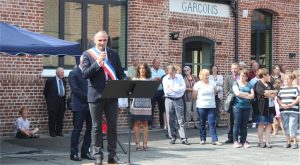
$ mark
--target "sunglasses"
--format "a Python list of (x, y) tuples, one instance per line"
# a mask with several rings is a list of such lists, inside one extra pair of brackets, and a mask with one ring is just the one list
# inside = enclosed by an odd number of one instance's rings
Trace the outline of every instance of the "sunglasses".
[(97, 41), (102, 42), (103, 41), (104, 42), (108, 40), (104, 39), (103, 40), (99, 40)]

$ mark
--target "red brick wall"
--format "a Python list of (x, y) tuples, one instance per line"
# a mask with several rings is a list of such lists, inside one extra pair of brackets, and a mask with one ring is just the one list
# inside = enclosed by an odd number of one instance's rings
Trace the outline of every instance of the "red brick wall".
[(36, 32), (43, 32), (43, 0), (1, 0), (0, 21), (6, 22), (12, 24), (17, 25), (23, 28)]
[[(47, 132), (48, 128), (48, 121), (45, 101), (43, 93), (45, 78), (40, 77), (43, 69), (43, 57), (34, 56), (18, 57), (1, 54), (0, 57), (0, 71), (1, 69), (0, 78), (0, 120), (0, 136), (12, 135), (14, 128), (14, 123), (18, 115), (18, 111), (23, 105), (29, 109), (28, 117), (32, 126), (40, 128), (42, 132)], [(43, 0), (4, 0), (1, 4), (0, 16), (0, 21), (19, 26), (26, 29), (36, 32), (43, 32)], [(70, 111), (67, 111), (65, 115), (64, 130), (69, 131), (72, 127), (71, 121), (72, 117)]]
[[(222, 72), (228, 71), (227, 62), (230, 64), (234, 57), (234, 19), (231, 13), (231, 18), (226, 18), (202, 16), (169, 12), (169, 0), (130, 0), (128, 6), (129, 13), (128, 20), (128, 60), (132, 56), (138, 56), (141, 61), (150, 63), (154, 57), (159, 57), (163, 64), (171, 62), (181, 64), (182, 54), (183, 39), (194, 36), (199, 36), (207, 38), (223, 44), (215, 45), (215, 63), (219, 65)], [(299, 31), (295, 29), (299, 29), (299, 0), (293, 0), (284, 1), (279, 0), (269, 1), (261, 0), (263, 1), (248, 0), (246, 1), (239, 1), (239, 61), (245, 61), (248, 65), (250, 61), (251, 45), (251, 21), (252, 11), (256, 9), (262, 9), (274, 13), (273, 36), (273, 64), (286, 64), (292, 69), (297, 68), (299, 63)], [(180, 31), (179, 40), (170, 40), (168, 34), (175, 31)], [(242, 18), (242, 9), (249, 9), (249, 14), (247, 18)], [(288, 59), (288, 52), (297, 53), (296, 58)], [(130, 66), (131, 61), (128, 62)]]
[[(233, 61), (234, 47), (234, 18), (223, 18), (191, 15), (169, 12), (169, 0), (128, 0), (128, 60), (132, 56), (138, 56), (141, 62), (147, 62), (151, 64), (152, 60), (156, 57), (160, 59), (164, 66), (169, 62), (182, 64), (182, 53), (183, 39), (194, 36), (204, 37), (222, 44), (215, 44), (215, 62), (220, 68), (222, 74), (229, 70), (228, 64)], [(0, 55), (0, 124), (0, 135), (10, 135), (13, 131), (13, 124), (18, 114), (17, 113), (21, 106), (25, 106), (30, 109), (29, 118), (33, 124), (41, 128), (43, 132), (47, 132), (47, 120), (46, 107), (42, 92), (44, 85), (44, 78), (40, 77), (43, 67), (43, 57), (12, 57), (5, 55)], [(240, 0), (239, 5), (239, 60), (249, 62), (250, 58), (250, 48), (251, 14), (254, 9), (266, 9), (275, 13), (274, 17), (273, 38), (273, 60), (275, 64), (287, 64), (291, 70), (299, 66), (299, 22), (299, 0), (293, 0), (284, 1), (278, 0), (269, 1), (265, 0), (260, 1), (252, 0)], [(12, 24), (37, 32), (43, 32), (43, 0), (1, 0), (0, 20)], [(128, 123), (128, 110), (121, 110), (119, 118), (119, 126), (123, 127), (127, 127)], [(69, 131), (72, 127), (71, 122), (71, 114), (68, 110), (65, 117), (65, 131)], [(178, 40), (169, 40), (169, 32), (179, 31), (180, 35)], [(242, 18), (242, 9), (249, 9), (249, 14), (248, 18)], [(288, 58), (288, 52), (296, 52), (297, 56), (293, 59)], [(157, 125), (157, 110), (155, 113), (155, 122)], [(128, 61), (130, 66), (132, 61)]]
[[(249, 56), (251, 52), (251, 17), (254, 9), (262, 9), (268, 12), (273, 13), (273, 49), (272, 53), (273, 59), (273, 64), (287, 64), (288, 69), (294, 70), (299, 67), (300, 58), (299, 57), (299, 0), (290, 0), (284, 1), (280, 0), (266, 1), (261, 1), (250, 0), (246, 1), (242, 1), (239, 5), (239, 56), (240, 60), (245, 61), (249, 61)], [(248, 18), (242, 18), (242, 9), (248, 9), (249, 13)], [(292, 59), (288, 57), (288, 53), (297, 53), (296, 57)]]
[(162, 63), (166, 63), (169, 59), (168, 54), (169, 39), (168, 18), (167, 12), (168, 8), (167, 3), (163, 0), (130, 0), (128, 3), (128, 54), (129, 59), (133, 55), (138, 57), (141, 62), (147, 62), (152, 65), (152, 61), (156, 56), (160, 59)]

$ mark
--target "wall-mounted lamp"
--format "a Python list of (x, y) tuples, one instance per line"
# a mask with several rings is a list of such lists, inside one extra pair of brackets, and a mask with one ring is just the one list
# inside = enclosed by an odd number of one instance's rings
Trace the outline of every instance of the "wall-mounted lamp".
[(172, 40), (177, 40), (179, 36), (179, 32), (172, 32), (169, 34), (169, 38), (170, 36)]
[(293, 58), (296, 57), (296, 53), (289, 53), (289, 58)]
[(222, 45), (222, 42), (218, 41), (220, 42), (216, 42), (217, 45)]

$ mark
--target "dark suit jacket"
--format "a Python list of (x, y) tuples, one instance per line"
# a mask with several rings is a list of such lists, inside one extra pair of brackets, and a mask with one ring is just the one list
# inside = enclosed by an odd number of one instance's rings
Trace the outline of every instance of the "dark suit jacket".
[(78, 67), (77, 67), (72, 71), (70, 72), (69, 77), (69, 83), (71, 88), (72, 94), (72, 111), (89, 111), (89, 107), (87, 99), (87, 95), (88, 89), (87, 90), (88, 84), (87, 80), (83, 78), (81, 69)]
[(52, 111), (58, 109), (58, 107), (59, 99), (63, 99), (65, 103), (66, 97), (66, 80), (64, 79), (62, 79), (64, 87), (65, 96), (61, 98), (59, 98), (58, 93), (58, 88), (56, 78), (56, 76), (47, 79), (46, 82), (44, 89), (44, 94), (46, 101), (47, 105), (47, 109), (48, 111)]
[[(97, 62), (93, 59), (91, 55), (89, 55), (86, 50), (83, 54), (83, 77), (87, 79), (88, 79), (88, 102), (96, 102), (100, 100), (101, 96), (101, 94), (106, 85), (106, 78), (105, 73), (102, 67), (99, 66)], [(106, 49), (107, 53), (107, 56), (110, 63), (114, 68), (116, 72), (116, 75), (119, 80), (125, 79), (126, 77), (122, 68), (119, 57), (118, 53), (108, 48)]]
[(225, 79), (224, 84), (224, 92), (226, 96), (228, 93), (229, 92), (233, 93), (233, 88), (232, 90), (233, 83), (235, 80), (232, 74), (228, 75)]

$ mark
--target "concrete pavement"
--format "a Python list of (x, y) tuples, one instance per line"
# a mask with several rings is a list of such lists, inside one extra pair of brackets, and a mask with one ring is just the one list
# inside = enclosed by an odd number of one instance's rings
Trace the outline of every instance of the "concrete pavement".
[[(299, 155), (300, 157), (299, 149), (287, 149), (282, 147), (285, 143), (285, 137), (280, 134), (271, 137), (272, 144), (273, 148), (269, 149), (256, 147), (258, 142), (256, 129), (248, 128), (248, 141), (250, 141), (251, 148), (241, 148), (237, 149), (233, 148), (231, 144), (225, 144), (222, 146), (215, 146), (210, 143), (210, 137), (207, 138), (207, 144), (203, 145), (199, 145), (199, 131), (194, 129), (187, 129), (190, 144), (189, 146), (181, 144), (179, 140), (175, 145), (169, 144), (169, 140), (165, 136), (165, 131), (160, 129), (155, 129), (150, 132), (148, 145), (151, 149), (148, 151), (135, 151), (134, 137), (131, 138), (131, 163), (145, 165), (190, 165), (194, 164), (217, 165), (235, 165), (233, 164), (258, 165), (296, 165), (300, 164)], [(63, 137), (58, 137), (52, 138), (45, 134), (39, 139), (27, 139), (1, 138), (1, 162), (0, 160), (1, 165), (16, 165), (20, 164), (25, 165), (76, 165), (93, 163), (93, 161), (85, 160), (81, 162), (74, 162), (69, 159), (70, 135), (68, 134)], [(128, 137), (127, 130), (120, 130), (119, 133), (118, 138), (127, 151), (128, 149)], [(219, 141), (223, 142), (226, 140), (227, 136), (225, 127), (218, 130)], [(127, 162), (127, 154), (123, 153), (120, 147), (118, 147), (118, 156), (121, 161)], [(104, 161), (108, 160), (107, 159), (106, 147), (104, 147)], [(106, 140), (103, 144), (106, 145)]]

